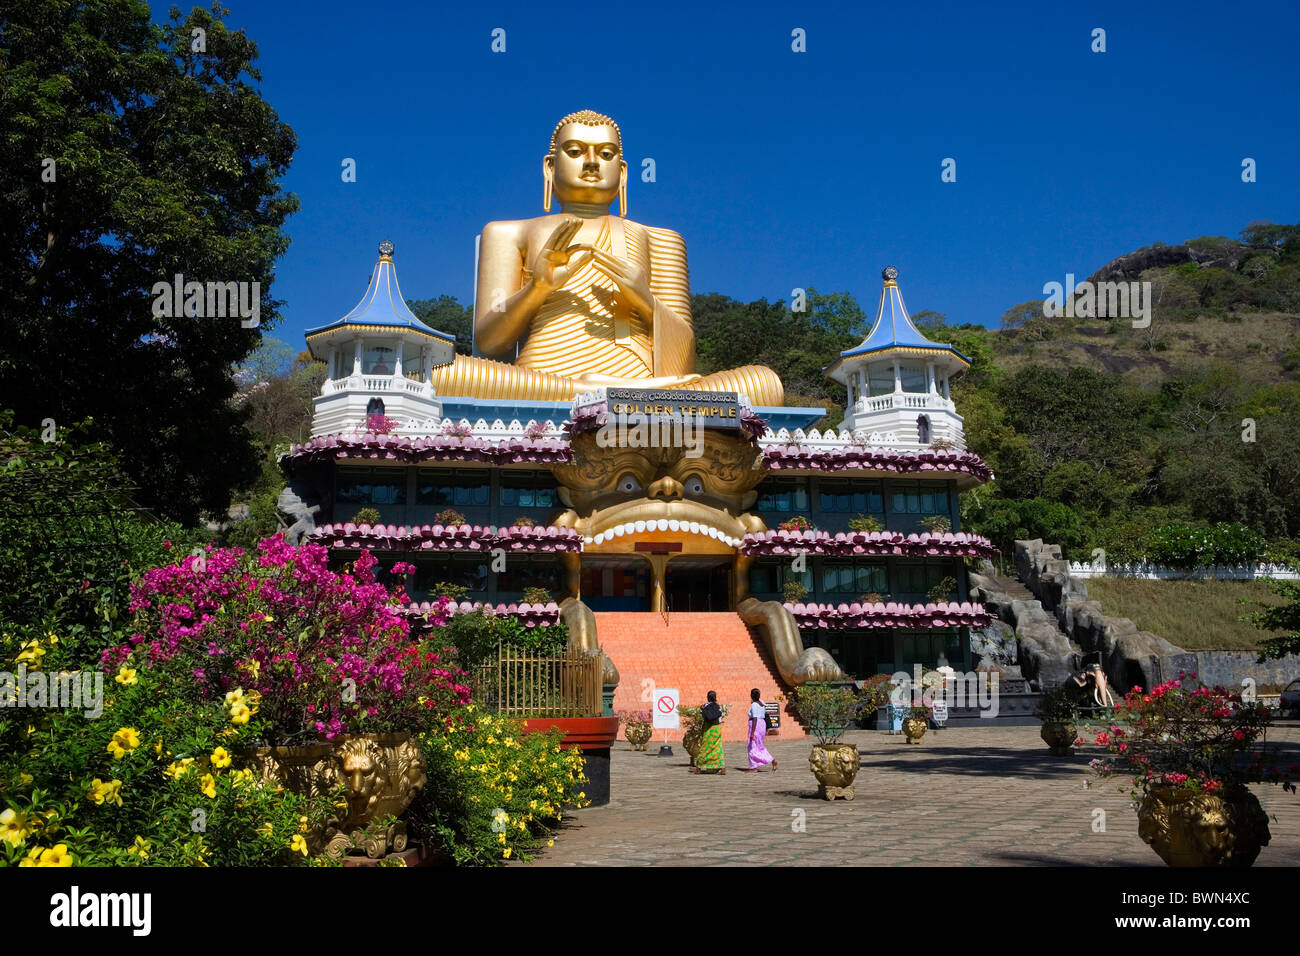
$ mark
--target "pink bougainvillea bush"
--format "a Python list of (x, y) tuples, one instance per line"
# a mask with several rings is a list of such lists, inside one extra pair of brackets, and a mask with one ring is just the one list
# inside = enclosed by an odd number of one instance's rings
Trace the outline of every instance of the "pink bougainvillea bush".
[[(1180, 673), (1180, 677), (1147, 690), (1134, 686), (1112, 712), (1107, 728), (1085, 730), (1107, 754), (1091, 762), (1095, 773), (1103, 777), (1122, 774), (1131, 778), (1135, 797), (1154, 789), (1190, 790), (1210, 793), (1251, 783), (1275, 783), (1295, 792), (1293, 781), (1300, 767), (1282, 763), (1276, 750), (1267, 747), (1265, 737), (1272, 715), (1262, 703), (1243, 699), (1241, 694), (1219, 687), (1197, 686), (1196, 674)], [(1087, 743), (1081, 736), (1075, 746)]]
[[(399, 584), (392, 591), (376, 579), (377, 560), (367, 551), (341, 573), (329, 570), (327, 548), (314, 544), (292, 546), (279, 535), (260, 542), (256, 554), (236, 549), (215, 549), (145, 573), (132, 588), (133, 633), (129, 644), (104, 651), (104, 665), (114, 669), (123, 665), (165, 669), (174, 677), (176, 692), (200, 702), (222, 701), (235, 722), (260, 716), (268, 742), (282, 744), (348, 733), (406, 730), (413, 733), (444, 724), (448, 712), (469, 702), (469, 690), (434, 645), (415, 641), (400, 607), (409, 601)], [(431, 624), (444, 622), (441, 607), (430, 610)], [(391, 569), (395, 578), (410, 571), (410, 565), (398, 564)]]

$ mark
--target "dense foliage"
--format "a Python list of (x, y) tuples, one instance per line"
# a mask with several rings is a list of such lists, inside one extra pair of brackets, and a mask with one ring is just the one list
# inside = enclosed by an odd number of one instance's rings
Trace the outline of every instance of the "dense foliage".
[[(15, 409), (18, 422), (32, 426), (50, 417), (62, 427), (94, 414), (97, 437), (112, 441), (143, 502), (167, 516), (191, 523), (200, 512), (224, 513), (232, 491), (256, 479), (257, 461), (232, 372), (276, 318), (279, 305), (271, 296), (274, 264), (288, 246), (281, 226), (299, 203), (280, 184), (296, 147), (295, 135), (260, 96), (256, 46), (244, 32), (227, 30), (219, 4), (156, 25), (144, 0), (34, 1), (6, 5), (0, 28), (0, 164), (6, 171), (0, 208), (0, 406)], [(260, 283), (260, 328), (246, 327), (240, 317), (158, 316), (153, 286), (179, 274), (188, 281)]]

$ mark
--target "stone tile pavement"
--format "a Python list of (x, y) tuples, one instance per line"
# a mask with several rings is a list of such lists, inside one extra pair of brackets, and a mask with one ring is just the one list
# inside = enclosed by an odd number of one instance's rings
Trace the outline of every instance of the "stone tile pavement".
[[(556, 835), (554, 847), (538, 853), (532, 866), (755, 865), (1164, 866), (1137, 835), (1137, 820), (1119, 780), (1097, 783), (1086, 765), (1100, 751), (1087, 748), (1065, 759), (1050, 756), (1035, 727), (976, 728), (929, 730), (920, 744), (907, 746), (903, 737), (870, 730), (845, 734), (863, 755), (854, 801), (828, 802), (816, 796), (816, 782), (806, 764), (811, 741), (770, 741), (780, 769), (745, 774), (744, 744), (726, 744), (727, 775), (691, 775), (679, 743), (672, 759), (634, 751), (621, 739), (612, 753), (612, 799), (608, 805), (573, 811)], [(1256, 866), (1300, 866), (1300, 798), (1273, 786), (1255, 789), (1270, 819), (1272, 841), (1260, 854)], [(1300, 725), (1271, 731), (1300, 764)], [(1105, 832), (1092, 831), (1096, 809), (1105, 810)]]

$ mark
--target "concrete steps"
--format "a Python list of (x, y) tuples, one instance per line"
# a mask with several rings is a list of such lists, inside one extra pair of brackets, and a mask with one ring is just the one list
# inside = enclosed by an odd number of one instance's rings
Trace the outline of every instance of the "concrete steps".
[[(750, 688), (758, 687), (765, 702), (787, 691), (760, 640), (734, 612), (672, 612), (667, 624), (658, 612), (599, 612), (595, 614), (598, 643), (619, 670), (620, 680), (614, 699), (614, 710), (651, 710), (651, 687), (677, 688), (685, 705), (703, 705), (709, 690), (717, 691), (718, 702), (730, 706), (730, 717), (722, 724), (725, 741), (745, 741), (748, 731), (746, 714), (750, 701)], [(798, 739), (806, 735), (783, 706), (778, 739)], [(668, 731), (668, 740), (681, 740), (681, 730)], [(653, 739), (662, 742), (664, 731), (659, 730)]]

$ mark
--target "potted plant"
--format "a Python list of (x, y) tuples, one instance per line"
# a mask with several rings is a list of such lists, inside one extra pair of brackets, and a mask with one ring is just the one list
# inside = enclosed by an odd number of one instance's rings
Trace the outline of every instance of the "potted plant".
[(791, 518), (778, 524), (779, 530), (800, 532), (816, 530), (815, 525), (805, 516), (799, 515)]
[(921, 524), (932, 534), (939, 534), (951, 531), (951, 521), (947, 516), (939, 515), (935, 515), (922, 519)]
[[(394, 591), (376, 580), (376, 559), (365, 550), (343, 575), (329, 570), (327, 548), (311, 543), (294, 548), (278, 535), (260, 542), (256, 555), (237, 549), (216, 549), (146, 573), (131, 589), (134, 633), (131, 644), (105, 651), (104, 666), (133, 667), (146, 662), (168, 674), (175, 695), (199, 705), (221, 704), (232, 727), (255, 726), (254, 744), (232, 754), (255, 777), (311, 796), (341, 789), (345, 800), (338, 818), (306, 840), (331, 856), (360, 850), (373, 857), (405, 848), (405, 828), (399, 821), (379, 825), (385, 817), (398, 818), (425, 780), (423, 757), (411, 735), (443, 723), (445, 713), (469, 703), (469, 691), (432, 643), (414, 640), (395, 603), (405, 597), (399, 584)], [(396, 579), (414, 569), (400, 562), (391, 571)]]
[(933, 707), (923, 699), (919, 701), (905, 702), (902, 707), (903, 715), (902, 728), (908, 744), (914, 744), (919, 742), (925, 734), (929, 720), (933, 713)]
[(617, 715), (624, 728), (625, 737), (635, 751), (645, 751), (653, 732), (652, 720), (651, 715), (648, 711), (620, 711)]
[(859, 514), (848, 522), (849, 531), (868, 533), (882, 531), (882, 525), (875, 517)]
[(851, 688), (827, 683), (811, 682), (795, 688), (792, 696), (800, 718), (816, 739), (809, 760), (810, 769), (818, 781), (818, 794), (828, 801), (841, 797), (852, 801), (855, 796), (854, 781), (860, 765), (860, 757), (856, 745), (840, 742), (840, 738), (850, 723), (858, 706), (858, 700)]
[(459, 526), (466, 524), (466, 519), (464, 515), (452, 508), (447, 508), (435, 516), (435, 523), (441, 525), (448, 527)]
[(888, 705), (891, 693), (894, 687), (891, 675), (885, 674), (876, 674), (861, 683), (859, 693), (860, 723), (874, 725), (873, 718), (879, 709)]
[(937, 604), (949, 601), (951, 597), (956, 590), (956, 579), (952, 576), (946, 576), (936, 583), (927, 593), (927, 597), (930, 602)]
[(1135, 686), (1115, 709), (1112, 726), (1096, 734), (1095, 742), (1106, 749), (1107, 757), (1092, 761), (1095, 773), (1103, 777), (1120, 774), (1130, 777), (1139, 820), (1139, 835), (1170, 866), (1249, 867), (1271, 839), (1267, 817), (1248, 784), (1266, 782), (1280, 784), (1291, 793), (1297, 790), (1289, 775), (1295, 772), (1294, 765), (1282, 770), (1273, 751), (1267, 750), (1265, 738), (1271, 715), (1267, 707), (1220, 687), (1195, 687), (1195, 674), (1180, 674), (1180, 678), (1145, 691)]
[(1077, 701), (1069, 686), (1064, 684), (1048, 689), (1041, 693), (1035, 715), (1042, 721), (1040, 735), (1054, 756), (1066, 756), (1071, 753), (1076, 739)]
[(794, 604), (802, 602), (809, 592), (808, 587), (798, 580), (791, 579), (786, 581), (783, 586), (783, 595), (785, 603)]
[(359, 510), (354, 516), (352, 520), (354, 524), (359, 526), (364, 525), (373, 526), (379, 524), (381, 517), (377, 509), (370, 507), (366, 507)]

